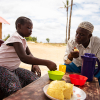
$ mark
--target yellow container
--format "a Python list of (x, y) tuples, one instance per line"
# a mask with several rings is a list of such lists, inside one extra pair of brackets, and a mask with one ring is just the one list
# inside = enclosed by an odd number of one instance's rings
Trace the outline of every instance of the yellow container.
[(66, 71), (66, 65), (59, 65), (59, 71), (61, 71), (65, 73)]

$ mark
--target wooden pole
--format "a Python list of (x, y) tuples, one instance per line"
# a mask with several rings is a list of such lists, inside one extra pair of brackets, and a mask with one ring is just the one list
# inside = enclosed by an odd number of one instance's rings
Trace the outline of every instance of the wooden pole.
[(68, 35), (68, 41), (70, 38), (70, 32), (71, 24), (71, 20), (72, 12), (73, 0), (71, 0), (71, 6), (70, 13), (69, 22)]
[(2, 23), (0, 23), (0, 39), (2, 39)]

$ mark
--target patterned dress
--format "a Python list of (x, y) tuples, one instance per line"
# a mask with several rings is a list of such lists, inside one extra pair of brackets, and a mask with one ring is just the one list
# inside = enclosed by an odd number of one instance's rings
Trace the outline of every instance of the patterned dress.
[(5, 68), (0, 66), (0, 89), (5, 95), (5, 97), (8, 96), (13, 93), (27, 85), (39, 78), (36, 74), (28, 70), (21, 68), (17, 68), (17, 69), (13, 71), (9, 71), (9, 70)]

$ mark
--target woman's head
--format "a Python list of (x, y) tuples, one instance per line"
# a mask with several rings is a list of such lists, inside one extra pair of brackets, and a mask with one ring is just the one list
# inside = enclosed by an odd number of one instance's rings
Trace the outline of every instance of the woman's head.
[(22, 16), (23, 17), (19, 17), (16, 21), (15, 24), (17, 32), (21, 35), (21, 36), (26, 37), (30, 36), (32, 33), (33, 24), (31, 20), (29, 18)]
[(75, 39), (78, 44), (82, 44), (84, 47), (88, 46), (90, 39), (91, 38), (94, 27), (90, 22), (83, 22), (81, 23), (80, 23), (76, 31), (76, 34)]

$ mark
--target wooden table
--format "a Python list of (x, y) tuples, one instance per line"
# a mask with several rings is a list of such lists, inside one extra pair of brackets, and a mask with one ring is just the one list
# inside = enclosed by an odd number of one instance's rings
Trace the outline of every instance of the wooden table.
[[(4, 99), (2, 100), (51, 100), (44, 94), (43, 90), (43, 87), (51, 82), (52, 80), (49, 79), (48, 74), (45, 75), (37, 80), (28, 85), (15, 93)], [(100, 100), (99, 91), (99, 84), (97, 78), (94, 77), (92, 82), (86, 82), (84, 86), (80, 87), (81, 86), (77, 86), (82, 89), (86, 94), (86, 99), (84, 100)], [(65, 82), (70, 82), (69, 74), (71, 73), (67, 73), (63, 76), (63, 80), (67, 81)]]

